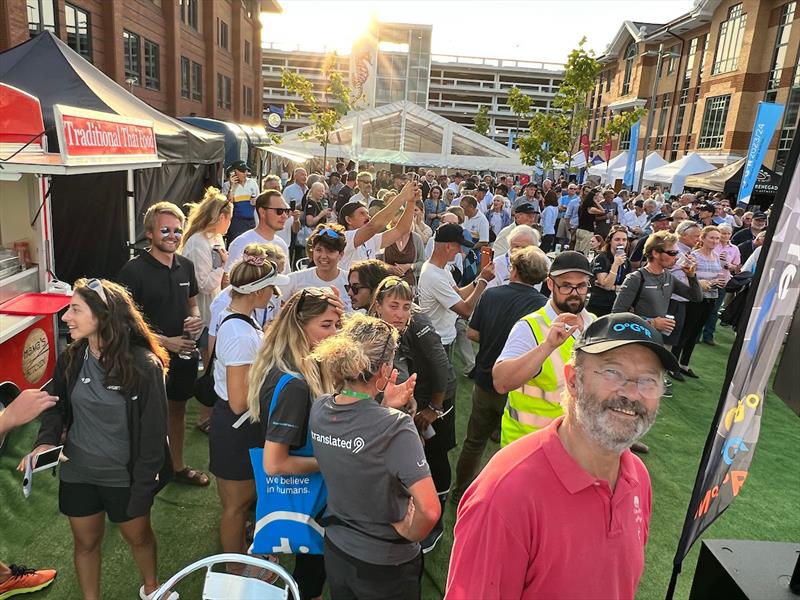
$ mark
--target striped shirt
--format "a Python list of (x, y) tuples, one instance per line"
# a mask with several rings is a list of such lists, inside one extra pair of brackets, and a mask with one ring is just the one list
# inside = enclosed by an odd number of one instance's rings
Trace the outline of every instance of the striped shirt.
[[(690, 255), (697, 261), (696, 277), (700, 280), (709, 280), (714, 282), (722, 271), (718, 256), (712, 252), (710, 258), (698, 250), (693, 250)], [(715, 284), (707, 291), (703, 290), (703, 299), (717, 299), (719, 289)]]

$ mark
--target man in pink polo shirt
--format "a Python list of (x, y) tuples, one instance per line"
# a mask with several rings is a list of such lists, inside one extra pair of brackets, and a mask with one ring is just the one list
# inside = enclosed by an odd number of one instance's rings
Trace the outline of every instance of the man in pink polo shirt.
[(644, 567), (644, 548), (648, 537), (652, 495), (649, 475), (642, 461), (629, 450), (630, 445), (642, 437), (653, 424), (664, 387), (664, 373), (677, 367), (674, 357), (663, 347), (660, 333), (631, 312), (600, 317), (589, 326), (574, 347), (573, 359), (564, 367), (566, 414), (547, 427), (517, 440), (497, 453), (463, 496), (459, 506), (446, 592), (446, 600), (497, 599), (633, 599)]

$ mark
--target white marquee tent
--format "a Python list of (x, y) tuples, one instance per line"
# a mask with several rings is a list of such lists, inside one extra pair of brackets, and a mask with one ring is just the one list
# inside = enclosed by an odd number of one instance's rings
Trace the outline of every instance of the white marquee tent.
[[(608, 167), (606, 163), (601, 163), (589, 168), (589, 175), (599, 175), (603, 182), (613, 183), (617, 179), (622, 179), (625, 173), (628, 156), (628, 152), (623, 152), (609, 160)], [(654, 169), (668, 164), (659, 153), (655, 151), (648, 155), (645, 161), (645, 177), (648, 172)], [(636, 161), (634, 177), (634, 188), (638, 185), (639, 177), (642, 166), (642, 159)]]
[[(521, 163), (518, 152), (408, 101), (401, 101), (379, 107), (351, 113), (341, 119), (338, 130), (333, 133), (327, 152), (328, 158), (340, 158), (362, 162), (381, 163), (446, 168), (457, 168), (476, 171), (498, 171), (510, 173), (531, 173), (534, 169)], [(278, 155), (282, 151), (302, 155), (322, 156), (324, 151), (317, 140), (302, 138), (311, 128), (307, 127), (286, 133), (281, 144), (274, 147)]]
[(684, 188), (686, 178), (691, 175), (708, 172), (716, 170), (715, 166), (705, 160), (696, 153), (690, 153), (679, 160), (653, 169), (646, 170), (644, 176), (645, 181), (671, 184), (670, 194), (678, 194), (682, 192)]
[(593, 166), (589, 167), (588, 172), (589, 175), (593, 175), (601, 177), (601, 180), (605, 181), (607, 172), (609, 173), (613, 170), (621, 166), (624, 170), (628, 155), (628, 151), (624, 151), (613, 157), (607, 162), (603, 162)]

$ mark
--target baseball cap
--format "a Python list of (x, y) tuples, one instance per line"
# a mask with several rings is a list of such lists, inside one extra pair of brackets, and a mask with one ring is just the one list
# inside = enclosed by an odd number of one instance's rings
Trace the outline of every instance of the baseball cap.
[(338, 223), (346, 227), (347, 223), (345, 218), (352, 215), (357, 209), (365, 207), (364, 205), (357, 201), (352, 201), (347, 203), (339, 210), (338, 215)]
[(751, 217), (755, 220), (757, 219), (760, 220), (767, 220), (768, 216), (764, 213), (759, 211), (760, 212), (754, 212), (753, 217)]
[(436, 231), (434, 241), (438, 243), (458, 243), (464, 246), (471, 247), (474, 245), (472, 241), (468, 240), (463, 228), (459, 225), (454, 223), (446, 223), (438, 227)]
[(483, 183), (482, 183), (477, 186), (477, 191), (481, 191), (488, 192), (489, 189), (487, 185)]
[(658, 213), (650, 219), (651, 223), (655, 222), (666, 221), (670, 221), (671, 217), (663, 213)]
[(707, 212), (715, 212), (715, 208), (713, 205), (706, 203), (697, 206), (697, 211), (700, 212), (706, 211)]
[(565, 251), (557, 255), (551, 264), (549, 276), (553, 277), (570, 272), (579, 272), (589, 275), (593, 275), (590, 263), (584, 254), (574, 251)]
[(674, 371), (678, 369), (678, 363), (674, 355), (663, 346), (662, 334), (640, 317), (632, 313), (613, 313), (597, 319), (588, 326), (581, 337), (574, 343), (574, 348), (590, 354), (599, 354), (620, 347), (631, 344), (637, 344), (644, 345), (658, 356), (664, 368), (669, 371)]
[(243, 161), (239, 160), (240, 161), (235, 161), (229, 166), (228, 170), (229, 172), (234, 170), (242, 172), (246, 172), (250, 170), (247, 164)]
[(533, 204), (528, 202), (522, 202), (515, 207), (513, 211), (520, 213), (531, 214), (537, 212)]
[(466, 191), (472, 191), (476, 189), (476, 186), (474, 182), (467, 180), (464, 185), (463, 189)]

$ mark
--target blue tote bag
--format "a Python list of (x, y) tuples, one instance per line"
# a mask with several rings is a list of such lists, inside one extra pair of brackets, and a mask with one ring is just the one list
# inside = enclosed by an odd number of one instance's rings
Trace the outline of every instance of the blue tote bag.
[[(257, 494), (256, 521), (254, 539), (249, 551), (252, 554), (289, 553), (296, 554), (323, 554), (324, 529), (314, 518), (322, 514), (327, 502), (327, 490), (321, 472), (292, 475), (267, 475), (263, 468), (263, 448), (251, 448), (249, 452), (254, 473)], [(270, 403), (268, 419), (271, 419), (280, 392), (294, 376), (290, 374), (284, 374), (277, 384)], [(291, 456), (313, 457), (310, 428), (303, 448), (289, 451)]]

